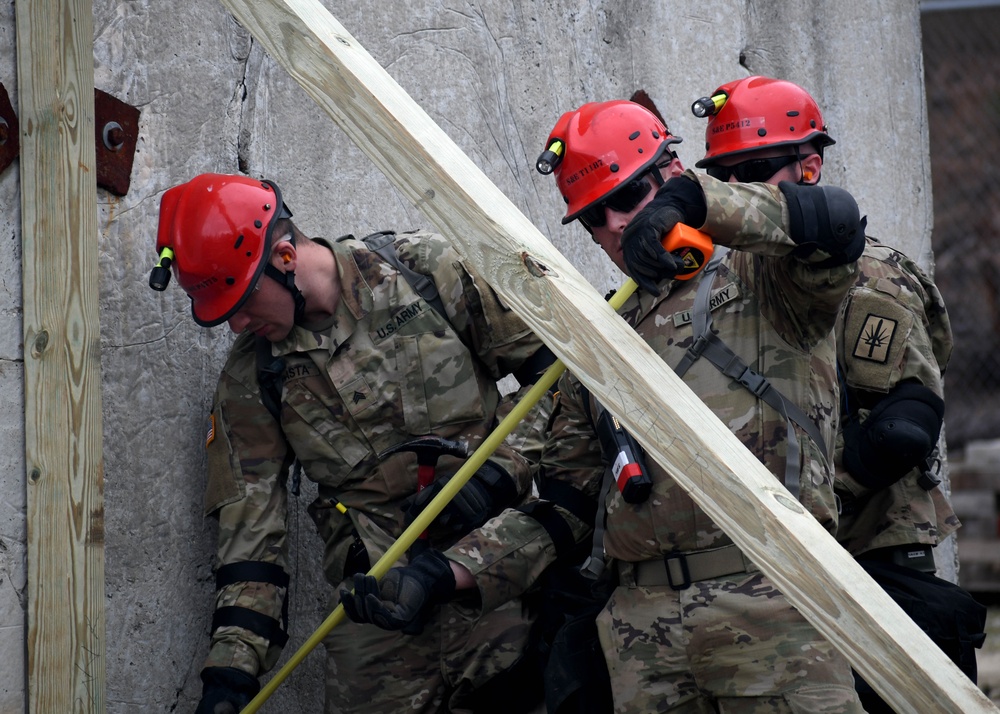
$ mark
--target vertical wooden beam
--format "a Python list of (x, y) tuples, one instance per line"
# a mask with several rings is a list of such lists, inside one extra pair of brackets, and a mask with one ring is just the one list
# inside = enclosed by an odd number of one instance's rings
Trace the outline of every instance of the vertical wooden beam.
[(23, 313), (28, 564), (28, 621), (27, 664), (30, 713), (105, 711), (104, 529), (97, 211), (94, 114), (93, 21), (91, 0), (16, 0), (23, 262)]

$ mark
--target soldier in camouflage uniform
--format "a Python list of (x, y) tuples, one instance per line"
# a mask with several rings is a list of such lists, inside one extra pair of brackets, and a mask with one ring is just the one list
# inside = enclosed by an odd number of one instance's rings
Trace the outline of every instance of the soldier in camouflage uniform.
[[(474, 450), (495, 426), (499, 400), (496, 381), (509, 373), (529, 384), (552, 357), (535, 337), (441, 236), (419, 232), (386, 237), (396, 263), (349, 236), (334, 242), (307, 238), (295, 227), (274, 183), (207, 173), (167, 191), (162, 199), (157, 247), (162, 259), (149, 284), (163, 290), (172, 271), (191, 298), (194, 320), (205, 327), (227, 322), (238, 334), (215, 392), (207, 439), (208, 469), (204, 511), (219, 520), (216, 606), (210, 651), (201, 674), (205, 684), (198, 712), (238, 711), (259, 689), (257, 676), (273, 667), (287, 638), (282, 623), (289, 583), (286, 551), (287, 477), (300, 469), (318, 485), (318, 498), (308, 507), (324, 543), (324, 574), (334, 586), (380, 557), (413, 517), (407, 511), (418, 488), (417, 454), (405, 451), (381, 458), (382, 453), (419, 435), (434, 434)], [(513, 449), (503, 444), (438, 518), (421, 550), (412, 552), (399, 586), (423, 585), (434, 595), (406, 633), (346, 622), (328, 637), (327, 712), (472, 711), (478, 691), (520, 659), (533, 614), (514, 597), (484, 612), (477, 597), (457, 597), (454, 568), (440, 551), (505, 507), (523, 502), (532, 485), (528, 465)], [(401, 270), (433, 278), (439, 301), (422, 297)], [(448, 453), (436, 461), (437, 485), (456, 472), (464, 460)], [(496, 688), (488, 695), (502, 705), (505, 690)]]
[[(940, 292), (914, 262), (902, 253), (869, 237), (859, 263), (859, 279), (848, 295), (837, 324), (838, 364), (841, 371), (843, 432), (837, 436), (837, 492), (843, 502), (838, 538), (852, 554), (900, 560), (934, 572), (930, 548), (958, 527), (958, 521), (936, 479), (926, 476), (926, 461), (936, 447), (943, 414), (942, 376), (953, 347), (950, 323)], [(719, 128), (742, 117), (760, 116), (776, 125), (785, 108), (783, 92), (796, 92), (784, 82), (754, 76), (718, 88), (714, 94), (728, 96), (724, 105), (709, 116), (706, 134), (709, 138), (707, 154), (696, 164), (720, 180), (758, 180), (777, 185), (783, 174), (766, 175), (772, 167), (760, 162), (761, 173), (749, 177), (736, 161), (791, 161), (792, 180), (809, 186), (820, 182), (824, 145), (835, 143), (830, 138), (805, 144), (793, 132), (772, 127), (765, 135), (718, 132)], [(890, 439), (862, 426), (876, 405), (890, 429)]]
[[(936, 286), (908, 256), (870, 238), (859, 264), (861, 271), (858, 283), (850, 293), (838, 325), (838, 359), (842, 372), (842, 430), (837, 439), (837, 491), (843, 505), (837, 539), (853, 554), (862, 559), (882, 559), (934, 573), (935, 567), (931, 549), (961, 525), (934, 473), (937, 464), (927, 461), (935, 455), (938, 427), (943, 410), (943, 376), (953, 345), (950, 323), (942, 297)], [(862, 445), (874, 438), (861, 428), (874, 408), (882, 404), (881, 412), (886, 412), (885, 398), (906, 403), (907, 411), (931, 409), (929, 428), (909, 450), (888, 454), (872, 464), (862, 457)], [(845, 455), (845, 440), (851, 445)]]
[[(973, 604), (964, 591), (932, 576), (935, 570), (932, 548), (960, 526), (933, 470), (944, 412), (942, 379), (953, 345), (949, 318), (942, 297), (934, 284), (908, 256), (869, 237), (858, 263), (859, 277), (844, 303), (836, 328), (841, 392), (841, 417), (836, 446), (836, 489), (841, 508), (837, 538), (894, 598), (900, 585), (921, 589), (919, 609), (908, 608), (907, 597), (896, 599), (969, 675), (975, 677), (973, 642), (957, 643), (976, 630), (974, 608), (970, 633), (957, 632), (958, 613)], [(706, 133), (708, 153), (696, 164), (720, 180), (760, 181), (775, 184), (784, 179), (811, 186), (820, 181), (824, 146), (834, 143), (832, 139), (808, 142), (783, 127), (788, 94), (796, 92), (788, 83), (757, 76), (718, 87), (713, 96), (726, 96), (724, 104), (710, 112)], [(772, 124), (766, 134), (720, 131), (743, 117), (761, 117)], [(870, 687), (859, 680), (858, 688), (867, 711), (892, 712)], [(790, 162), (786, 168), (768, 177), (776, 162)], [(936, 609), (939, 613), (928, 620), (927, 613)], [(935, 604), (943, 597), (951, 604)]]
[[(620, 143), (593, 154), (573, 149), (596, 122), (594, 113), (582, 110), (548, 143), (560, 188), (569, 205), (564, 222), (581, 218), (599, 245), (612, 247), (632, 218), (633, 242), (623, 241), (622, 263), (645, 290), (627, 301), (621, 313), (666, 362), (684, 372), (684, 380), (831, 533), (837, 528), (832, 465), (837, 407), (836, 353), (832, 330), (845, 295), (856, 279), (856, 260), (864, 245), (863, 225), (852, 197), (836, 189), (727, 184), (688, 172), (663, 184), (667, 133), (661, 123), (649, 120), (620, 122)], [(666, 472), (651, 463), (652, 493), (640, 502), (628, 501), (616, 487), (605, 491), (604, 462), (592, 419), (599, 406), (572, 375), (565, 375), (542, 459), (540, 489), (551, 518), (529, 524), (523, 511), (508, 510), (448, 550), (448, 558), (465, 566), (484, 590), (484, 610), (520, 593), (552, 562), (571, 561), (584, 524), (594, 523), (599, 501), (606, 504), (604, 547), (616, 564), (620, 582), (597, 621), (612, 683), (615, 711), (636, 712), (679, 710), (861, 712), (848, 662), (804, 619)], [(714, 237), (719, 260), (686, 281), (670, 279), (689, 267), (683, 260), (660, 256), (650, 248), (677, 221), (700, 228)], [(708, 311), (714, 333), (753, 367), (742, 376), (756, 391), (742, 387), (705, 357), (680, 367), (694, 352), (696, 328), (703, 336)], [(420, 600), (377, 591), (363, 601), (374, 608), (367, 619), (378, 622), (380, 606), (392, 614), (419, 609)], [(784, 395), (780, 410), (764, 394), (770, 391)]]
[[(856, 260), (863, 247), (863, 225), (852, 197), (840, 190), (808, 187), (729, 184), (688, 172), (666, 181), (657, 165), (663, 150), (650, 152), (640, 139), (650, 132), (659, 140), (664, 130), (648, 122), (622, 128), (621, 141), (574, 157), (574, 144), (596, 126), (595, 117), (584, 109), (565, 129), (556, 179), (569, 206), (564, 221), (577, 219), (642, 288), (622, 309), (622, 315), (687, 384), (832, 534), (837, 522), (832, 463), (837, 411), (836, 351), (832, 331), (844, 298), (856, 277)], [(662, 468), (649, 463), (653, 491), (643, 502), (628, 502), (616, 488), (607, 489), (604, 547), (617, 566), (619, 582), (597, 623), (611, 677), (615, 711), (861, 712), (847, 661), (810, 625)], [(543, 460), (546, 479), (574, 483), (587, 494), (602, 490), (602, 458), (591, 417), (599, 405), (582, 391), (579, 381), (568, 374), (561, 383), (560, 399)], [(692, 278), (689, 263), (660, 249), (660, 238), (679, 221), (710, 234), (716, 245), (713, 260)], [(701, 348), (713, 334), (744, 369), (725, 374)], [(795, 121), (803, 137), (825, 136), (805, 115)], [(769, 401), (768, 392), (781, 394), (783, 399)]]

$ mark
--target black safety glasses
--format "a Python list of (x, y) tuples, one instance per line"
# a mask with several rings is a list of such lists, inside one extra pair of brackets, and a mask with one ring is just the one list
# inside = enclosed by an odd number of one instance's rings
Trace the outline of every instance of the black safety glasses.
[(609, 208), (622, 213), (630, 213), (645, 198), (653, 187), (645, 177), (651, 174), (659, 187), (664, 183), (659, 170), (667, 167), (678, 158), (677, 153), (667, 150), (659, 161), (642, 174), (615, 190), (613, 194), (587, 208), (578, 217), (582, 225), (591, 233), (593, 228), (606, 226), (606, 216), (605, 209)]
[(617, 188), (613, 194), (589, 207), (578, 216), (579, 221), (588, 229), (606, 226), (606, 216), (605, 209), (609, 208), (622, 213), (630, 213), (648, 194), (654, 188), (644, 175), (628, 182)]
[(752, 159), (730, 166), (713, 165), (706, 168), (706, 173), (713, 178), (724, 182), (729, 180), (731, 176), (735, 176), (737, 181), (742, 183), (765, 182), (771, 178), (783, 168), (801, 159), (801, 157), (797, 155), (769, 158)]

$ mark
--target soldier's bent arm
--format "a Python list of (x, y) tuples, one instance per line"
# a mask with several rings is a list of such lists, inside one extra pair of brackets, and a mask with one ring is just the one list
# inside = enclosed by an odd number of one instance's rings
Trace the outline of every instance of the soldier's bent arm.
[(515, 509), (509, 509), (460, 541), (444, 553), (448, 558), (466, 567), (475, 578), (484, 610), (490, 609), (523, 593), (536, 582), (544, 570), (557, 561), (577, 563), (589, 554), (604, 469), (599, 444), (582, 410), (577, 381), (567, 372), (559, 382), (560, 390), (550, 432), (543, 451), (539, 479), (540, 498), (531, 500)]
[(856, 260), (863, 247), (863, 220), (856, 226), (854, 235), (841, 241), (830, 227), (830, 218), (819, 219), (822, 214), (803, 210), (800, 205), (809, 201), (790, 193), (788, 186), (777, 187), (765, 184), (724, 183), (705, 175), (689, 173), (684, 176), (697, 181), (704, 192), (706, 207), (705, 223), (697, 227), (711, 236), (714, 242), (741, 251), (733, 259), (734, 268), (741, 277), (755, 285), (760, 296), (762, 313), (790, 343), (808, 348), (828, 335), (835, 324), (842, 302), (857, 277)]
[(205, 513), (219, 520), (216, 580), (216, 609), (213, 617), (211, 647), (205, 667), (234, 667), (256, 676), (274, 666), (287, 637), (282, 615), (288, 584), (286, 546), (287, 491), (286, 478), (292, 455), (276, 422), (261, 401), (255, 375), (232, 374), (232, 357), (221, 377), (215, 394), (207, 443), (208, 473), (205, 500)]

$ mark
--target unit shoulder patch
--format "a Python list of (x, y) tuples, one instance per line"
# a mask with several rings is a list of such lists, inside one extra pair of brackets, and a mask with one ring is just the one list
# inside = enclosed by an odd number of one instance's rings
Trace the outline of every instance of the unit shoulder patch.
[(851, 387), (870, 391), (885, 392), (899, 379), (907, 353), (910, 339), (917, 319), (905, 303), (901, 302), (881, 291), (868, 288), (854, 288), (851, 293), (841, 322), (838, 327), (838, 351), (847, 384)]
[(868, 314), (856, 339), (853, 354), (854, 358), (885, 364), (888, 360), (898, 324), (896, 320), (886, 316), (869, 313)]

